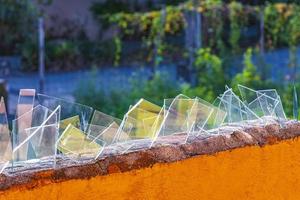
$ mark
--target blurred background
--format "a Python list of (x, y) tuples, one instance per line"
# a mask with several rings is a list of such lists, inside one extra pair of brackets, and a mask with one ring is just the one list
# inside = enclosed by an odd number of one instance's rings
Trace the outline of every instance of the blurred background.
[(159, 105), (163, 105), (163, 99), (173, 97), (180, 93), (193, 97), (198, 96), (211, 102), (224, 90), (225, 85), (231, 86), (236, 92), (238, 83), (257, 89), (276, 88), (280, 94), (288, 116), (293, 116), (293, 100), (297, 94), (293, 94), (293, 88), (300, 89), (299, 77), (300, 5), (300, 1), (258, 0), (223, 1), (219, 0), (21, 0), (0, 0), (0, 94), (6, 98), (10, 116), (14, 116), (19, 89), (24, 88), (34, 88), (39, 92), (58, 97), (66, 98), (92, 107), (108, 114), (121, 118), (130, 105), (142, 97)]

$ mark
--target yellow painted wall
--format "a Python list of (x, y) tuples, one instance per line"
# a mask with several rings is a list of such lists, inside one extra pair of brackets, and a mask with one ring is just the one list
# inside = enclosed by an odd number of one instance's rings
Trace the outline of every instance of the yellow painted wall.
[(47, 199), (70, 199), (74, 200), (97, 199), (200, 199), (300, 199), (300, 140), (298, 139), (283, 141), (277, 144), (265, 146), (263, 148), (255, 146), (238, 149), (207, 156), (200, 156), (175, 163), (167, 164), (158, 164), (153, 167), (124, 173), (117, 173), (106, 176), (101, 176), (86, 180), (71, 180), (59, 183), (55, 183), (29, 190), (15, 189), (9, 190), (1, 194), (0, 199), (10, 200), (11, 199), (28, 199), (32, 200), (36, 199), (40, 200)]

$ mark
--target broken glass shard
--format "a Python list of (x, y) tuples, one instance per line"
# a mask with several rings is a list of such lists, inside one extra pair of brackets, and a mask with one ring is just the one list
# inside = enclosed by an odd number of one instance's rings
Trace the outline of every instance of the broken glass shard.
[(121, 120), (96, 110), (95, 110), (91, 119), (89, 127), (87, 133), (90, 138), (99, 139), (105, 142), (107, 146), (115, 142), (116, 142), (116, 138), (118, 130), (121, 124)]
[(89, 157), (95, 159), (100, 155), (104, 148), (105, 144), (105, 142), (99, 139), (95, 138), (91, 138), (79, 129), (71, 124), (69, 124), (60, 137), (57, 142), (57, 147), (59, 151), (71, 158), (77, 159), (83, 157)]
[(135, 105), (130, 107), (129, 111), (125, 114), (117, 135), (117, 142), (125, 144), (125, 151), (130, 149), (145, 148), (149, 148), (155, 139), (156, 137), (156, 132), (158, 125), (162, 122), (161, 116), (162, 108), (159, 106), (148, 101), (144, 99), (140, 99)]
[[(59, 129), (59, 118), (60, 108), (59, 106), (53, 111), (41, 105), (38, 105), (30, 111), (22, 115), (18, 118), (13, 121), (13, 139), (14, 143), (13, 148), (12, 163), (14, 167), (22, 165), (30, 160), (36, 162), (40, 162), (42, 158), (49, 157), (50, 165), (55, 164), (56, 148), (55, 144), (58, 137)], [(24, 135), (27, 137), (20, 137), (20, 135)], [(28, 119), (30, 119), (30, 124), (28, 120)], [(23, 124), (25, 121), (25, 125)], [(26, 146), (26, 148), (23, 147)]]
[[(259, 116), (262, 117), (272, 117), (275, 119), (282, 121), (282, 120), (286, 120), (286, 116), (282, 105), (281, 99), (276, 90), (275, 89), (263, 90), (254, 90), (250, 88), (246, 87), (242, 85), (238, 85), (241, 94), (244, 101), (251, 110)], [(265, 118), (266, 121), (269, 118)]]
[(0, 175), (3, 171), (8, 165), (12, 157), (12, 147), (10, 134), (7, 117), (5, 102), (3, 97), (1, 97), (0, 106)]
[(62, 107), (61, 108), (61, 117), (60, 115), (61, 122), (60, 133), (62, 133), (66, 127), (70, 124), (72, 124), (76, 127), (80, 128), (83, 132), (87, 131), (89, 121), (93, 113), (93, 108), (92, 108), (88, 106), (76, 103), (62, 99), (56, 97), (48, 96), (43, 94), (39, 94), (37, 96), (38, 98), (38, 102), (42, 105), (50, 109), (54, 109), (58, 106)]
[[(19, 93), (19, 95), (17, 107), (17, 111), (16, 118), (18, 118), (26, 113), (27, 113), (27, 117), (25, 118), (20, 118), (18, 121), (18, 133), (15, 132), (14, 139), (18, 140), (13, 142), (16, 142), (25, 140), (27, 136), (25, 130), (27, 128), (31, 127), (32, 120), (32, 116), (30, 112), (32, 111), (34, 105), (35, 97), (35, 90), (33, 89), (21, 89)], [(27, 154), (28, 148), (27, 144), (26, 144), (21, 147), (24, 148), (20, 151), (20, 155), (18, 155), (22, 157), (25, 159), (27, 158)]]
[(231, 90), (233, 89), (227, 89), (223, 94), (221, 97), (218, 97), (220, 101), (219, 107), (220, 109), (225, 111), (227, 114), (225, 121), (227, 123), (236, 123), (244, 121), (245, 122), (248, 120), (256, 120), (260, 121), (261, 120), (259, 116), (255, 113), (248, 107), (247, 107), (245, 103), (241, 101), (237, 95)]
[[(197, 99), (192, 99), (184, 95), (180, 94), (173, 99), (164, 99), (164, 107), (165, 109), (163, 122), (161, 124), (158, 134), (158, 143), (163, 144), (169, 144), (174, 142), (177, 143), (185, 143), (188, 137), (188, 133), (192, 132), (193, 127), (195, 127), (196, 115), (198, 108), (197, 103)], [(168, 136), (173, 136), (178, 135), (175, 137), (165, 137)]]

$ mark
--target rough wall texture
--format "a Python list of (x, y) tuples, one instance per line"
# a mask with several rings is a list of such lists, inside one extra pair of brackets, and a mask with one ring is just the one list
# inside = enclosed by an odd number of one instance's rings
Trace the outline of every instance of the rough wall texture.
[[(76, 167), (63, 168), (58, 170), (51, 170), (40, 172), (25, 172), (17, 177), (10, 177), (2, 176), (0, 180), (2, 188), (0, 199), (133, 199), (300, 199), (300, 191), (298, 187), (300, 183), (300, 140), (298, 136), (300, 131), (299, 124), (295, 124), (281, 130), (278, 126), (268, 126), (264, 128), (255, 128), (249, 129), (245, 132), (237, 132), (225, 137), (217, 143), (207, 141), (203, 143), (199, 142), (196, 147), (203, 147), (199, 149), (194, 146), (166, 147), (140, 152), (136, 152), (125, 155), (103, 159), (94, 164)], [(162, 148), (166, 148), (159, 154), (153, 153)], [(152, 152), (153, 157), (144, 157)], [(218, 145), (224, 149), (217, 149)]]

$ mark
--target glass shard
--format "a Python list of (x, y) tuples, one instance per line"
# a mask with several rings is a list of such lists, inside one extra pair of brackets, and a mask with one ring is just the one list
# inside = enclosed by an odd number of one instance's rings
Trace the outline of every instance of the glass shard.
[[(12, 162), (13, 166), (23, 165), (25, 161), (31, 160), (35, 160), (40, 161), (41, 158), (50, 157), (51, 164), (55, 164), (56, 148), (55, 143), (58, 137), (59, 119), (60, 108), (59, 106), (53, 111), (52, 111), (45, 107), (40, 105), (38, 105), (30, 111), (22, 115), (18, 118), (13, 121), (13, 139), (14, 143), (13, 148)], [(23, 123), (26, 122), (26, 129)], [(27, 119), (31, 119), (29, 124)], [(24, 135), (27, 137), (19, 137)], [(26, 146), (26, 148), (23, 147)]]
[(71, 158), (90, 157), (96, 159), (101, 153), (104, 148), (105, 144), (105, 142), (100, 140), (101, 139), (92, 138), (88, 137), (85, 133), (71, 124), (69, 124), (60, 137), (57, 142), (57, 147), (59, 151), (68, 156)]
[[(32, 116), (30, 112), (32, 111), (34, 105), (35, 97), (35, 90), (33, 89), (21, 89), (19, 93), (19, 95), (17, 107), (17, 111), (16, 118), (18, 118), (26, 113), (27, 113), (27, 117), (20, 118), (18, 121), (18, 131), (17, 136), (16, 134), (14, 138), (18, 140), (13, 142), (16, 142), (25, 140), (27, 136), (25, 130), (27, 128), (31, 127), (32, 120)], [(25, 159), (27, 158), (27, 154), (28, 148), (27, 144), (26, 144), (21, 147), (24, 148), (20, 151), (20, 155), (18, 155), (22, 157)]]
[[(158, 143), (164, 144), (168, 144), (173, 143), (172, 138), (177, 143), (185, 143), (187, 139), (188, 135), (192, 131), (195, 126), (196, 116), (198, 109), (198, 103), (197, 99), (192, 99), (184, 95), (180, 94), (173, 99), (164, 99), (164, 107), (165, 109), (163, 122), (162, 122), (159, 130), (158, 131)], [(165, 136), (177, 135), (176, 138), (167, 137)]]
[(218, 97), (220, 101), (219, 106), (220, 109), (225, 111), (227, 114), (225, 121), (227, 123), (236, 123), (249, 120), (261, 120), (259, 116), (246, 106), (246, 104), (242, 102), (239, 98), (232, 90), (233, 89), (227, 89), (223, 94), (221, 97)]
[(107, 146), (117, 141), (116, 140), (117, 133), (122, 121), (118, 119), (106, 114), (99, 111), (95, 110), (91, 119), (88, 131), (87, 132), (89, 137), (99, 139), (105, 142)]
[[(282, 105), (281, 99), (276, 90), (275, 89), (263, 90), (254, 90), (250, 88), (246, 87), (242, 85), (238, 85), (241, 94), (244, 101), (252, 111), (261, 117), (266, 116), (264, 117), (271, 117), (281, 121), (287, 119)], [(266, 118), (264, 119), (267, 120)]]
[(143, 147), (145, 148), (149, 148), (157, 136), (156, 137), (156, 132), (158, 125), (162, 122), (161, 115), (162, 109), (161, 107), (150, 102), (144, 99), (140, 99), (135, 105), (130, 107), (129, 111), (125, 114), (117, 135), (117, 142), (121, 143), (126, 144), (125, 151), (131, 149), (139, 148)]
[[(61, 114), (60, 119), (62, 120), (60, 129), (60, 133), (62, 133), (66, 127), (70, 124), (72, 124), (77, 127), (79, 123), (79, 128), (84, 132), (88, 131), (87, 130), (89, 121), (93, 113), (93, 108), (92, 108), (88, 106), (72, 102), (62, 99), (42, 94), (38, 94), (37, 96), (38, 98), (38, 102), (42, 105), (50, 109), (54, 109), (58, 106), (62, 107), (61, 108)], [(78, 119), (79, 117), (79, 121), (78, 123)]]
[(10, 159), (11, 161), (12, 155), (12, 147), (10, 134), (7, 117), (5, 102), (3, 97), (1, 97), (0, 106), (0, 174), (2, 173), (4, 169), (8, 166)]
[(199, 98), (196, 98), (195, 104), (192, 110), (191, 114), (196, 115), (195, 118), (195, 126), (194, 126), (192, 131), (198, 136), (203, 133), (207, 134), (209, 130), (216, 128), (218, 128), (224, 121), (226, 117), (226, 112), (203, 100)]

